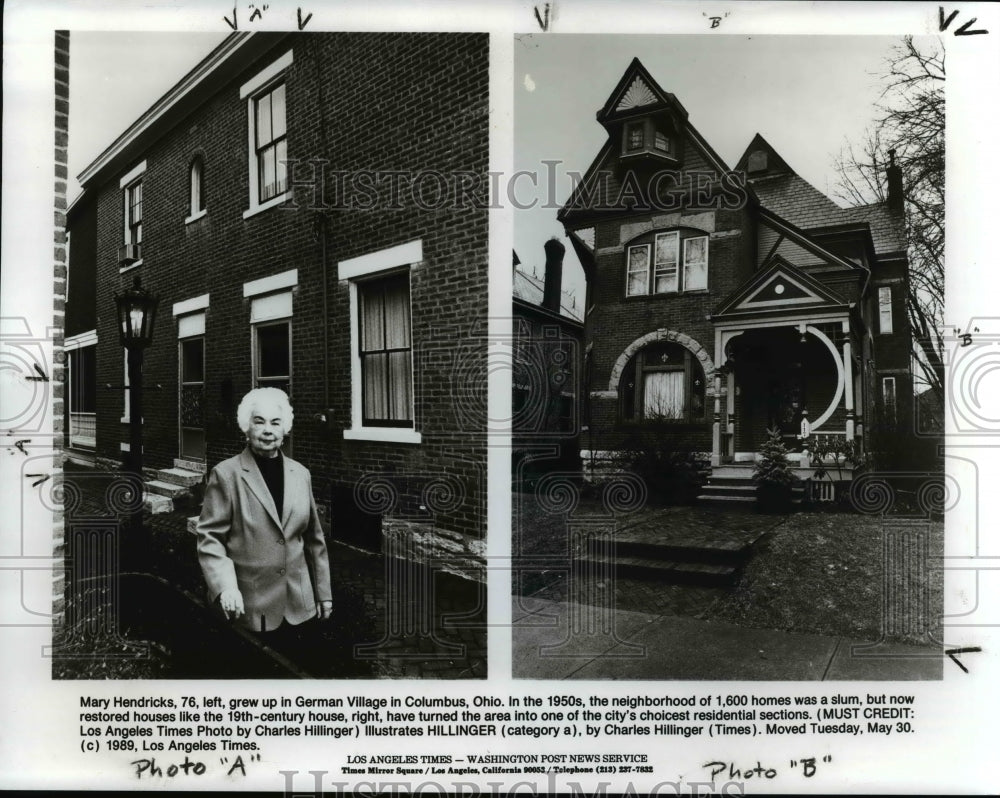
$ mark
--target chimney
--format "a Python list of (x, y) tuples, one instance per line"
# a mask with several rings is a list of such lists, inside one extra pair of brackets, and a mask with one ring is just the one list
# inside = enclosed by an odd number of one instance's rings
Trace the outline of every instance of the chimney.
[(888, 152), (890, 161), (886, 170), (887, 184), (887, 188), (886, 203), (889, 209), (899, 213), (903, 212), (903, 191), (902, 170), (895, 160), (896, 149), (890, 149)]
[(544, 278), (544, 290), (542, 306), (555, 313), (560, 313), (561, 301), (562, 265), (565, 249), (564, 245), (555, 237), (545, 242), (544, 247), (546, 254), (546, 258)]

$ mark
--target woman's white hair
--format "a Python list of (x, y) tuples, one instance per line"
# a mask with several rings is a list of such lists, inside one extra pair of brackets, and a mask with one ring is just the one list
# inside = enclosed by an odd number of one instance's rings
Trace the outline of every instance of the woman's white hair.
[(294, 416), (287, 394), (279, 388), (265, 387), (250, 390), (242, 399), (237, 411), (237, 420), (240, 430), (245, 433), (249, 430), (252, 414), (258, 403), (268, 402), (276, 404), (283, 420), (286, 434), (291, 430)]

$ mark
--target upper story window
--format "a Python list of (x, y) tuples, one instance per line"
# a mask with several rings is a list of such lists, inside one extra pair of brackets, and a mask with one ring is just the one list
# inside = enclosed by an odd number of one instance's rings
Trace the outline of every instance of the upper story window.
[(679, 231), (672, 231), (646, 235), (627, 248), (626, 283), (626, 296), (635, 296), (666, 293), (674, 293), (707, 289), (708, 257), (708, 236), (703, 234), (692, 234)]
[(623, 127), (621, 148), (622, 156), (629, 159), (646, 155), (653, 155), (658, 162), (666, 159), (673, 161), (678, 160), (678, 141), (673, 124), (661, 118), (647, 117), (626, 122)]
[(283, 193), (287, 186), (287, 160), (285, 84), (281, 83), (254, 99), (255, 151), (258, 179), (258, 202), (264, 203)]
[(642, 149), (644, 145), (644, 122), (629, 123), (626, 129), (626, 150), (631, 152)]
[(141, 178), (126, 188), (126, 231), (125, 244), (138, 245), (142, 243), (142, 196), (143, 184)]
[(121, 178), (119, 185), (123, 198), (123, 245), (119, 251), (119, 265), (121, 269), (130, 268), (138, 265), (142, 262), (143, 224), (143, 177), (147, 163), (143, 161)]
[(878, 288), (878, 303), (879, 333), (886, 334), (893, 332), (892, 306), (892, 289), (888, 286), (882, 286)]
[(191, 163), (189, 174), (189, 215), (185, 221), (190, 222), (202, 217), (206, 213), (205, 202), (204, 162), (201, 156), (196, 156)]
[(292, 51), (289, 51), (241, 87), (240, 97), (248, 101), (248, 156), (249, 208), (244, 213), (244, 218), (283, 202), (288, 197), (287, 140), (287, 85), (284, 73), (293, 62)]

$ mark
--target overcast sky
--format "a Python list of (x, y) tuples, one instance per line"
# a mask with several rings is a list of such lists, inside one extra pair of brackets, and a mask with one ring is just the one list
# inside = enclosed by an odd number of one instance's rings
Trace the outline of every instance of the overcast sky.
[[(724, 36), (552, 35), (518, 37), (514, 49), (514, 169), (543, 172), (542, 160), (559, 160), (556, 205), (566, 201), (570, 187), (565, 170), (585, 171), (606, 139), (605, 130), (595, 121), (595, 112), (603, 105), (633, 57), (637, 55), (663, 89), (676, 95), (688, 111), (690, 120), (730, 167), (734, 165), (756, 131), (761, 133), (797, 172), (827, 194), (834, 184), (833, 159), (847, 141), (857, 141), (873, 119), (881, 87), (877, 76), (896, 38), (869, 36)], [(80, 191), (74, 178), (153, 103), (224, 39), (226, 33), (73, 32), (71, 36), (70, 199)], [(544, 263), (543, 243), (548, 237), (564, 235), (553, 208), (515, 211), (514, 246), (528, 272)], [(566, 288), (583, 298), (582, 271), (568, 246)], [(518, 200), (547, 199), (541, 187), (536, 193), (523, 178), (517, 182)]]
[(71, 202), (81, 190), (75, 178), (133, 122), (225, 38), (226, 33), (104, 32), (72, 31), (70, 38), (69, 186), (68, 195)]
[[(897, 38), (869, 36), (718, 36), (560, 35), (522, 36), (515, 46), (514, 132), (514, 169), (538, 170), (543, 160), (560, 159), (563, 163), (556, 201), (562, 205), (571, 187), (564, 170), (585, 172), (608, 136), (595, 117), (636, 55), (665, 92), (673, 93), (689, 112), (689, 120), (728, 165), (733, 167), (757, 131), (761, 133), (794, 170), (824, 193), (831, 194), (835, 182), (832, 163), (846, 141), (859, 141), (866, 126), (873, 121), (881, 88), (877, 75)], [(515, 211), (514, 248), (529, 272), (534, 265), (542, 273), (545, 239), (564, 236), (554, 208)], [(567, 240), (565, 286), (583, 299), (582, 272)], [(531, 196), (526, 179), (518, 181), (518, 201)]]

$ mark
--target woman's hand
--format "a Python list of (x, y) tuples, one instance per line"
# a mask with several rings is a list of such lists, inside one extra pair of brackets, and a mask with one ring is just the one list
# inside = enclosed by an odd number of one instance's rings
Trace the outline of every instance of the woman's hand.
[(323, 600), (317, 604), (317, 615), (320, 620), (325, 620), (330, 618), (332, 614), (333, 603), (332, 600)]
[(221, 592), (219, 599), (221, 607), (228, 619), (240, 618), (244, 613), (244, 606), (242, 594), (238, 589), (231, 589)]

